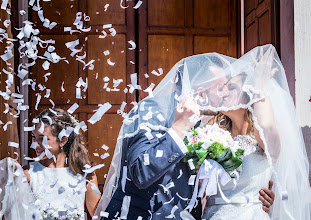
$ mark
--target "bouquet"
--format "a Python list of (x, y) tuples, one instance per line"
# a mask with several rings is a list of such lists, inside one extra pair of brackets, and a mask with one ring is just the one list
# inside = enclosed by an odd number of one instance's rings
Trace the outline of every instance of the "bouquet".
[(72, 210), (60, 211), (57, 209), (49, 207), (49, 208), (42, 211), (41, 214), (43, 219), (48, 220), (80, 220), (84, 214), (82, 210), (76, 208)]
[(184, 142), (188, 148), (188, 152), (183, 159), (184, 162), (188, 162), (191, 170), (195, 171), (195, 167), (199, 166), (203, 163), (205, 159), (211, 159), (217, 162), (229, 173), (235, 170), (242, 165), (242, 157), (244, 153), (244, 150), (234, 148), (234, 142), (230, 133), (227, 131), (221, 128), (216, 124), (210, 125), (206, 124), (204, 125), (200, 125), (198, 128), (188, 131), (184, 139)]

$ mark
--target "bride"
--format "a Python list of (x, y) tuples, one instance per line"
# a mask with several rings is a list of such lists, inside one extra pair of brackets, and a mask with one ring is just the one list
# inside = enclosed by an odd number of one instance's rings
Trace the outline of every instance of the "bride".
[[(219, 99), (218, 114), (208, 121), (212, 123), (217, 123), (223, 128), (231, 132), (234, 139), (244, 151), (242, 168), (237, 185), (230, 183), (222, 187), (222, 191), (229, 201), (224, 201), (220, 193), (207, 198), (206, 205), (202, 218), (215, 220), (240, 219), (310, 219), (310, 188), (308, 178), (309, 166), (302, 135), (297, 121), (293, 103), (288, 88), (283, 68), (273, 46), (267, 45), (254, 49), (240, 59), (233, 62), (225, 69), (227, 82), (218, 88), (218, 96), (214, 99)], [(275, 183), (276, 198), (269, 215), (262, 211), (261, 203), (258, 199), (258, 190), (272, 178)], [(204, 94), (201, 90), (198, 94), (200, 100), (204, 100)], [(209, 106), (201, 103), (201, 109), (209, 110)], [(227, 62), (226, 57), (220, 56), (223, 63)]]

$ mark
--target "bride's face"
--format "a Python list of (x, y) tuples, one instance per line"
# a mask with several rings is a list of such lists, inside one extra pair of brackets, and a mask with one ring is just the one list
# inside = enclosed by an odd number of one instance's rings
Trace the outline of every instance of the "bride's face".
[[(45, 126), (43, 133), (39, 132), (39, 127), (41, 126), (37, 126), (35, 130), (32, 133), (32, 141), (36, 143), (37, 144), (36, 148), (36, 152), (37, 156), (40, 156), (44, 151), (46, 154), (50, 152), (52, 155), (57, 156), (61, 151), (61, 144), (57, 137), (52, 134), (51, 127), (46, 125)], [(45, 157), (41, 159), (46, 159), (47, 157), (48, 156), (43, 156)], [(48, 150), (49, 152), (45, 151)]]
[(228, 81), (224, 87), (223, 89), (222, 96), (223, 101), (222, 102), (222, 106), (227, 107), (235, 106), (241, 104), (245, 104), (249, 101), (246, 93), (242, 91), (242, 76), (236, 76)]

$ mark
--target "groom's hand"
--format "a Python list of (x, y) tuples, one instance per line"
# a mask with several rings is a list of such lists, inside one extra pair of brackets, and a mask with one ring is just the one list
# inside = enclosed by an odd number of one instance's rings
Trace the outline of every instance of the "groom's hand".
[(263, 187), (259, 192), (261, 196), (259, 198), (263, 205), (263, 207), (262, 207), (265, 212), (269, 212), (270, 208), (274, 202), (275, 196), (274, 192), (272, 191), (273, 181), (270, 180), (269, 183), (269, 189), (267, 189)]

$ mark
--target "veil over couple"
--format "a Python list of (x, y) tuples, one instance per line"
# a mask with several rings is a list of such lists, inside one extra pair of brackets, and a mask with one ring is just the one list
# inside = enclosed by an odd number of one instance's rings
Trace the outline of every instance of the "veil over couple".
[[(149, 97), (139, 102), (129, 113), (125, 119), (118, 138), (117, 144), (104, 189), (96, 214), (104, 219), (194, 219), (189, 213), (189, 203), (193, 193), (194, 186), (188, 181), (192, 178), (188, 164), (181, 161), (188, 151), (183, 141), (186, 132), (200, 123), (216, 123), (229, 132), (244, 152), (244, 156), (239, 178), (235, 186), (231, 181), (223, 186), (218, 180), (222, 190), (211, 196), (202, 198), (203, 211), (198, 214), (201, 219), (310, 219), (310, 187), (308, 178), (309, 166), (303, 138), (296, 116), (294, 103), (290, 95), (284, 70), (273, 45), (265, 45), (253, 49), (239, 59), (233, 58), (215, 53), (197, 55), (185, 58), (174, 66)], [(274, 181), (273, 193), (268, 189), (269, 179)], [(223, 200), (223, 195), (227, 200)]]
[[(25, 176), (22, 167), (14, 168), (14, 160), (0, 160), (0, 218), (4, 215), (5, 219), (49, 219), (54, 213), (46, 218), (37, 210), (49, 205), (64, 208), (78, 219), (83, 218), (76, 210), (83, 212), (84, 200), (90, 213), (96, 212), (92, 219), (193, 219), (192, 213), (198, 219), (297, 219), (310, 220), (310, 187), (308, 178), (309, 166), (301, 130), (297, 121), (294, 104), (289, 92), (284, 70), (273, 46), (267, 45), (253, 49), (239, 59), (229, 57), (215, 53), (197, 55), (186, 58), (177, 63), (151, 94), (140, 102), (126, 115), (119, 136), (101, 199), (97, 187), (97, 179), (89, 165), (85, 143), (80, 135), (68, 128), (77, 126), (75, 120), (64, 110), (47, 110), (39, 115), (40, 122), (33, 133), (37, 146), (38, 159), (48, 156), (49, 160), (32, 162)], [(183, 142), (186, 131), (201, 124), (215, 123), (229, 132), (244, 153), (242, 167), (235, 185), (233, 180), (224, 185), (220, 177), (213, 185), (222, 189), (207, 197), (198, 198), (199, 203), (193, 210), (192, 197), (196, 198), (196, 186), (192, 183), (195, 176), (191, 171), (189, 164), (182, 161), (189, 150)], [(51, 169), (45, 163), (49, 161), (53, 164), (53, 156), (56, 156), (56, 165), (61, 163), (61, 168)], [(273, 180), (274, 186), (271, 191), (272, 183), (268, 180)]]

